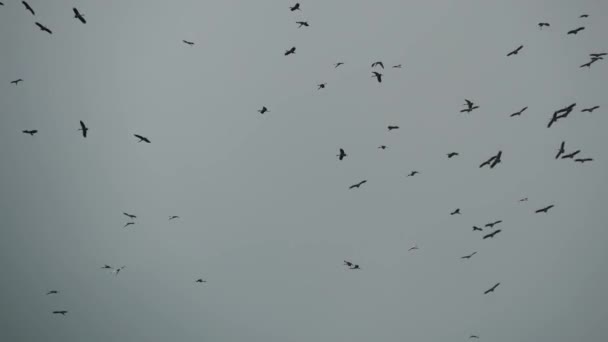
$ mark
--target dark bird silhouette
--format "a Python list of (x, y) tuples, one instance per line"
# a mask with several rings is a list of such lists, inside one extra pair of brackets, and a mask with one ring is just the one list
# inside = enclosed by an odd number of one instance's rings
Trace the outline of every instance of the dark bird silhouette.
[(549, 206), (536, 210), (535, 213), (548, 213), (549, 210), (555, 206), (553, 205), (549, 205)]
[(27, 11), (28, 10), (31, 14), (35, 16), (35, 13), (31, 6), (25, 1), (22, 1), (22, 3), (25, 7)]
[(367, 181), (368, 180), (363, 180), (358, 183), (354, 184), (349, 187), (349, 189), (360, 188), (360, 186), (366, 183)]
[(581, 31), (585, 29), (585, 27), (581, 27), (583, 26), (579, 27), (575, 29), (568, 31), (567, 35), (571, 35), (571, 34), (575, 35), (579, 33)]
[(565, 154), (565, 141), (562, 141), (562, 142), (559, 149), (557, 155), (556, 153), (555, 159), (558, 159), (564, 152)]
[(479, 339), (479, 336), (475, 335), (471, 335), (470, 334), (469, 339)]
[(471, 112), (475, 109), (477, 109), (480, 107), (475, 105), (474, 104), (471, 100), (465, 99), (465, 106), (467, 106), (468, 107), (460, 111), (462, 113), (466, 112), (470, 113)]
[(48, 32), (46, 33), (52, 34), (52, 31), (43, 25), (38, 22), (34, 23), (39, 27), (41, 31)]
[(580, 18), (587, 18), (590, 16), (587, 14), (583, 14), (578, 17)]
[(195, 43), (191, 41), (183, 40), (182, 41), (182, 42), (190, 46), (193, 46)]
[(471, 227), (473, 228), (473, 231), (483, 231), (483, 229), (479, 227), (475, 226)]
[(459, 155), (459, 153), (457, 152), (451, 152), (447, 154), (448, 159), (449, 158), (452, 158)]
[(588, 108), (582, 109), (581, 112), (587, 112), (591, 113), (595, 110), (601, 107), (598, 105)]
[(73, 7), (74, 16), (75, 14), (74, 18), (78, 19), (81, 23), (86, 24), (86, 19), (85, 21), (84, 15), (79, 12), (78, 9), (74, 8)]
[(32, 136), (38, 132), (38, 130), (23, 130), (22, 133), (28, 134)]
[(116, 276), (118, 275), (120, 271), (126, 268), (126, 266), (122, 266), (118, 268), (113, 271), (113, 272), (115, 275)]
[(337, 62), (339, 63), (335, 63), (334, 66), (336, 68), (337, 68), (342, 65), (344, 65), (344, 63), (342, 62)]
[(519, 116), (521, 116), (522, 113), (527, 110), (528, 107), (527, 106), (523, 108), (519, 111), (511, 114), (510, 117)]
[(384, 68), (383, 62), (379, 61), (376, 62), (372, 63), (371, 66), (373, 68), (377, 66), (381, 67), (383, 70)]
[(508, 53), (507, 56), (517, 55), (524, 46), (522, 45), (521, 45), (514, 50)]
[(402, 66), (403, 65), (400, 64), (392, 66), (392, 68), (402, 68)]
[(54, 311), (51, 313), (56, 314), (60, 314), (64, 316), (69, 312), (65, 310), (61, 310), (63, 311)]
[(382, 74), (377, 72), (372, 72), (372, 77), (375, 77), (380, 84), (382, 81)]
[(323, 89), (324, 89), (327, 83), (320, 83), (322, 84), (318, 84), (318, 90)]
[(485, 227), (493, 228), (496, 225), (502, 223), (502, 220), (499, 220), (489, 223), (486, 224)]
[(461, 208), (459, 208), (455, 209), (452, 213), (451, 211), (450, 215), (454, 215), (461, 214), (460, 209)]
[(396, 126), (392, 125), (387, 127), (389, 131), (395, 130), (400, 128), (398, 127), (400, 126)]
[(300, 5), (301, 4), (297, 3), (291, 7), (290, 8), (290, 9), (292, 12), (298, 10), (302, 10), (300, 9)]
[(89, 129), (84, 123), (83, 121), (80, 121), (80, 127), (82, 127), (77, 130), (82, 131), (82, 134), (85, 139), (87, 137), (87, 133)]
[(349, 269), (353, 270), (357, 270), (361, 269), (359, 265), (356, 264), (351, 267)]
[(561, 159), (572, 159), (581, 152), (581, 150), (577, 150), (571, 153), (567, 154), (566, 154), (561, 157)]
[(170, 216), (169, 219), (170, 220), (178, 219), (180, 217), (175, 215), (174, 216)]
[(498, 164), (502, 162), (501, 158), (502, 154), (502, 151), (500, 151), (494, 156), (493, 156), (481, 164), (480, 165), (479, 167), (481, 168), (489, 164), (490, 168), (493, 168)]
[(411, 171), (411, 173), (406, 176), (408, 177), (412, 177), (420, 173), (417, 171)]
[(52, 290), (48, 292), (47, 291), (46, 295), (57, 294), (58, 294), (58, 291), (54, 290)]
[(583, 163), (593, 161), (593, 158), (578, 158), (573, 161)]
[(408, 253), (410, 251), (417, 250), (420, 248), (416, 245), (418, 244), (414, 244), (413, 246), (408, 249)]
[(135, 219), (136, 217), (137, 216), (124, 212), (123, 213), (123, 214), (131, 219)]
[(135, 137), (139, 139), (138, 142), (143, 142), (141, 141), (148, 143), (150, 143), (150, 140), (149, 139), (145, 137), (140, 135), (134, 134)]
[(112, 269), (112, 267), (108, 265), (104, 265), (104, 266), (100, 268), (104, 269)]
[(494, 231), (493, 232), (488, 234), (484, 236), (483, 235), (483, 239), (492, 238), (496, 235), (502, 231), (499, 229)]
[(122, 227), (124, 228), (129, 227), (127, 226), (133, 225), (136, 223), (134, 222), (128, 222)]
[(590, 57), (595, 58), (600, 58), (604, 56), (608, 55), (608, 53), (592, 53), (591, 52)]
[(0, 2), (0, 6), (4, 6), (4, 3)]
[(344, 264), (344, 265), (348, 267), (352, 267), (353, 265), (353, 263), (349, 261), (346, 261), (345, 259)]
[(387, 146), (386, 145), (382, 145), (378, 147), (378, 149), (382, 149), (383, 150), (387, 149)]
[(496, 288), (500, 285), (500, 283), (496, 283), (494, 286), (484, 292), (484, 294), (487, 294), (491, 292), (494, 292)]
[(518, 201), (520, 202), (524, 202), (528, 201), (528, 200), (527, 196), (526, 198), (523, 198)]
[(596, 58), (593, 58), (588, 62), (586, 63), (581, 65), (580, 68), (586, 67), (590, 68), (592, 64), (596, 62), (596, 61), (600, 59)]
[(261, 114), (263, 114), (267, 112), (271, 112), (266, 108), (268, 107), (263, 106), (262, 109), (261, 109), (257, 111)]
[(299, 25), (298, 28), (300, 28), (304, 26), (306, 27), (310, 27), (309, 26), (308, 22), (304, 21), (299, 21), (295, 22)]
[(200, 278), (195, 281), (197, 283), (205, 283), (208, 281), (201, 279), (203, 278)]
[(287, 52), (284, 53), (285, 57), (286, 56), (293, 54), (295, 54), (296, 48), (295, 46), (290, 49), (285, 51)]
[(342, 148), (339, 149), (339, 154), (336, 156), (340, 159), (338, 160), (343, 160), (344, 158), (344, 157), (348, 156)]
[(469, 259), (475, 255), (476, 254), (478, 253), (476, 252), (474, 252), (468, 255), (462, 256), (461, 259)]
[(542, 23), (538, 23), (539, 28), (542, 30), (543, 27), (550, 27), (550, 24), (546, 22), (540, 22)]
[(21, 82), (23, 82), (23, 79), (19, 79), (12, 81), (9, 83), (16, 85), (17, 85)]
[(549, 128), (560, 119), (563, 118), (567, 117), (573, 110), (573, 109), (576, 105), (576, 103), (574, 103), (566, 107), (560, 109), (554, 112), (552, 117), (547, 127)]

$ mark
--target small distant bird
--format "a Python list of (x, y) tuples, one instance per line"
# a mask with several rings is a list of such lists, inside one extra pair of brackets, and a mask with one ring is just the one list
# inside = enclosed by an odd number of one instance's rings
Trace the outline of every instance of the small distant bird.
[(581, 152), (581, 150), (577, 150), (571, 153), (567, 154), (566, 154), (561, 157), (561, 159), (572, 159)]
[(549, 205), (549, 206), (536, 210), (535, 213), (548, 213), (549, 210), (555, 206), (553, 205)]
[(586, 18), (590, 16), (587, 14), (583, 14), (578, 17), (580, 18)]
[(54, 290), (52, 290), (46, 293), (48, 294), (45, 295), (58, 294), (58, 291)]
[(591, 52), (590, 57), (595, 58), (600, 58), (604, 56), (608, 55), (608, 53), (592, 53)]
[(318, 84), (318, 90), (323, 89), (324, 89), (327, 83), (320, 83), (322, 84)]
[(378, 61), (371, 64), (372, 69), (373, 68), (377, 66), (382, 67), (380, 68), (384, 69), (384, 66), (382, 62), (380, 61)]
[(527, 196), (526, 198), (523, 198), (518, 201), (520, 202), (524, 202), (528, 201), (528, 200)]
[(112, 267), (108, 265), (104, 265), (104, 266), (100, 268), (102, 269), (112, 269)]
[(559, 159), (560, 156), (564, 153), (565, 153), (565, 141), (562, 141), (562, 142), (559, 149), (557, 155), (556, 153), (555, 159)]
[(491, 292), (494, 292), (496, 288), (500, 285), (500, 283), (496, 283), (494, 286), (484, 292), (484, 294), (487, 294)]
[(349, 261), (346, 261), (345, 259), (344, 264), (344, 265), (348, 267), (352, 267), (353, 265), (353, 263)]
[(363, 180), (358, 183), (354, 184), (349, 187), (349, 189), (360, 188), (360, 186), (366, 183), (367, 181), (368, 180)]
[(408, 177), (412, 177), (420, 173), (417, 171), (412, 171), (411, 173), (406, 176)]
[(591, 59), (590, 61), (586, 63), (581, 65), (580, 68), (586, 67), (590, 68), (593, 63), (594, 63), (599, 59)]
[(54, 311), (51, 313), (56, 314), (60, 314), (64, 316), (69, 312), (65, 310), (61, 310), (63, 311)]
[(0, 2), (0, 6), (4, 6), (4, 3)]
[(465, 99), (465, 106), (467, 106), (468, 107), (460, 111), (462, 113), (466, 112), (470, 113), (471, 112), (475, 109), (477, 109), (480, 107), (478, 106), (477, 106), (471, 101), (467, 99)]
[(337, 68), (342, 65), (344, 65), (344, 63), (342, 62), (338, 62), (334, 64), (334, 67)]
[(459, 153), (457, 152), (451, 152), (447, 154), (448, 159), (449, 158), (452, 158), (459, 155)]
[(349, 268), (352, 270), (359, 270), (360, 268), (361, 267), (357, 264), (356, 264), (351, 267)]
[(598, 105), (588, 108), (582, 109), (581, 112), (587, 112), (591, 113), (595, 110), (601, 107)]
[(386, 145), (382, 145), (378, 147), (378, 149), (382, 149), (383, 150), (387, 149), (387, 146)]
[(205, 283), (208, 281), (201, 279), (203, 278), (200, 278), (195, 281), (197, 283)]
[(479, 336), (475, 335), (470, 335), (469, 339), (479, 339)]
[(127, 267), (125, 266), (121, 266), (123, 267), (118, 268), (113, 271), (116, 276), (120, 273), (119, 272), (125, 268)]
[(195, 43), (191, 41), (183, 40), (182, 41), (182, 42), (190, 46), (193, 46)]
[(483, 235), (483, 239), (492, 238), (496, 235), (502, 231), (499, 229), (497, 230), (495, 230), (495, 231), (484, 236)]
[(12, 84), (17, 85), (21, 82), (23, 82), (23, 78), (22, 80), (21, 78), (10, 82)]
[(139, 139), (138, 142), (143, 142), (141, 141), (148, 143), (150, 143), (150, 140), (149, 139), (145, 137), (140, 135), (134, 134), (135, 137)]
[(38, 22), (35, 22), (35, 24), (39, 27), (41, 31), (48, 32), (46, 33), (52, 34), (52, 31), (43, 25)]
[(473, 231), (483, 231), (483, 229), (479, 227), (475, 226), (471, 227), (473, 228)]
[(474, 252), (468, 255), (462, 256), (461, 259), (469, 259), (475, 255), (476, 254), (478, 253), (476, 252)]
[(382, 81), (382, 74), (377, 72), (372, 72), (372, 77), (375, 77), (380, 84)]
[(271, 112), (266, 108), (268, 107), (263, 106), (262, 109), (261, 109), (257, 111), (261, 114), (263, 114), (267, 112)]
[(394, 130), (399, 129), (399, 126), (391, 125), (387, 127), (388, 129), (388, 131), (390, 131)]
[(78, 9), (74, 8), (73, 7), (74, 16), (75, 14), (74, 18), (78, 19), (81, 23), (86, 24), (86, 20), (84, 19), (84, 15), (79, 12)]
[(38, 130), (23, 130), (22, 133), (28, 134), (32, 136), (38, 132)]
[(31, 14), (35, 16), (35, 13), (31, 6), (25, 1), (22, 1), (22, 3), (25, 7), (27, 11), (28, 10)]
[(292, 12), (298, 10), (302, 10), (300, 9), (300, 5), (301, 4), (297, 3), (291, 7), (290, 8), (290, 9)]
[(542, 30), (543, 27), (550, 27), (550, 24), (546, 22), (540, 22), (542, 23), (538, 23), (539, 28)]
[(338, 160), (343, 160), (344, 158), (344, 157), (348, 156), (342, 148), (339, 149), (339, 154), (336, 156), (340, 159)]
[(489, 223), (486, 224), (485, 227), (493, 228), (496, 225), (503, 222), (501, 221), (503, 220), (499, 220)]
[(299, 25), (298, 28), (300, 28), (304, 26), (306, 27), (310, 27), (309, 26), (308, 22), (304, 21), (299, 21), (295, 22)]
[(170, 220), (178, 219), (180, 217), (178, 216), (177, 216), (173, 215), (175, 216), (170, 216), (169, 219)]
[(420, 248), (416, 245), (418, 244), (414, 244), (413, 246), (408, 249), (408, 251), (418, 250)]
[(127, 226), (133, 225), (136, 223), (134, 222), (128, 222), (122, 227), (124, 228), (129, 227)]
[(295, 46), (290, 49), (285, 51), (287, 52), (284, 53), (285, 57), (286, 56), (293, 54), (295, 54), (296, 48)]
[(500, 151), (494, 156), (493, 156), (481, 164), (480, 165), (479, 167), (481, 168), (487, 165), (491, 166), (490, 167), (490, 168), (494, 168), (497, 164), (501, 162), (502, 151)]
[(567, 35), (571, 35), (572, 34), (576, 35), (577, 34), (581, 31), (585, 29), (585, 27), (581, 27), (583, 26), (579, 27), (575, 29), (568, 31)]
[(87, 133), (89, 129), (86, 126), (83, 121), (80, 121), (80, 127), (82, 127), (77, 130), (82, 131), (82, 134), (85, 139), (87, 137)]
[(454, 215), (461, 214), (460, 209), (461, 208), (459, 208), (455, 209), (452, 213), (451, 211), (450, 215)]
[(507, 56), (517, 55), (524, 46), (522, 45), (521, 45), (514, 50), (508, 53)]
[(510, 117), (519, 116), (521, 116), (522, 113), (527, 110), (528, 107), (527, 106), (523, 108), (519, 111), (511, 114)]
[(402, 66), (403, 65), (400, 64), (392, 66), (392, 68), (402, 68)]
[(550, 128), (553, 124), (554, 123), (558, 121), (559, 119), (567, 117), (572, 111), (576, 105), (576, 103), (574, 103), (570, 105), (560, 109), (554, 112), (552, 117), (547, 127)]
[(593, 158), (578, 158), (573, 161), (583, 163), (593, 161)]
[(132, 219), (135, 219), (136, 217), (135, 215), (129, 214), (125, 212), (123, 212), (124, 215)]

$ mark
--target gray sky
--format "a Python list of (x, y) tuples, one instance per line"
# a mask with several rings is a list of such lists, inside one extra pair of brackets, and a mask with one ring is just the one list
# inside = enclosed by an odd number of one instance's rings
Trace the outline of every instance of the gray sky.
[[(0, 213), (2, 221), (0, 232), (0, 340), (23, 341), (338, 341), (465, 341), (472, 332), (486, 341), (599, 341), (608, 336), (606, 284), (607, 228), (606, 84), (608, 65), (602, 60), (588, 70), (579, 68), (592, 52), (606, 51), (608, 1), (531, 0), (301, 1), (302, 12), (289, 12), (290, 1), (55, 1), (29, 0), (37, 15), (28, 14), (19, 1), (6, 0), (0, 10)], [(560, 141), (596, 160), (583, 165), (553, 158)], [(502, 233), (486, 241), (470, 227), (501, 219)], [(575, 112), (549, 129), (545, 128), (553, 110), (578, 102)], [(370, 63), (379, 60), (404, 69), (385, 69), (381, 85), (371, 78)], [(503, 149), (503, 163), (494, 169), (478, 169), (478, 164)], [(469, 115), (458, 113), (467, 97), (481, 107)], [(136, 225), (124, 230), (123, 210), (138, 216)], [(100, 269), (103, 264), (128, 267), (116, 277)], [(362, 271), (349, 271), (341, 264), (345, 258), (361, 265)], [(86, 26), (72, 18), (73, 5), (86, 15)], [(86, 141), (77, 130), (79, 119), (91, 127)], [(533, 210), (553, 203), (556, 207), (546, 215), (534, 215)], [(133, 133), (149, 137), (152, 144), (137, 144)], [(55, 32), (50, 36), (33, 25), (37, 20)], [(587, 28), (576, 36), (566, 36), (567, 31), (582, 25)], [(506, 53), (523, 43), (521, 54), (507, 58)], [(347, 187), (365, 178), (369, 182), (356, 191)], [(335, 156), (342, 147), (350, 155), (340, 163)], [(491, 295), (482, 292), (498, 281), (502, 285)], [(508, 116), (525, 106), (530, 108), (519, 118)], [(298, 29), (295, 20), (308, 20), (311, 27)], [(548, 20), (552, 27), (540, 31), (535, 24)], [(25, 129), (39, 129), (34, 138), (20, 133)], [(579, 110), (594, 105), (603, 106), (591, 114)], [(296, 54), (285, 58), (283, 51), (296, 45)], [(479, 253), (467, 262), (458, 258), (474, 251)], [(63, 309), (70, 311), (64, 318), (50, 312)], [(256, 111), (264, 105), (272, 112), (260, 116)], [(389, 124), (400, 125), (401, 130), (386, 132)], [(461, 155), (448, 160), (445, 154), (453, 150)], [(61, 292), (56, 296), (44, 296), (51, 288)], [(320, 82), (329, 83), (321, 92), (315, 88)], [(191, 47), (182, 44), (182, 38), (197, 43)], [(201, 286), (193, 282), (201, 277), (209, 281)], [(462, 216), (448, 215), (459, 206)], [(415, 242), (421, 250), (406, 252)], [(422, 173), (406, 179), (411, 169)], [(18, 87), (8, 82), (23, 77)], [(170, 214), (182, 217), (169, 223)], [(334, 70), (337, 60), (346, 64)]]

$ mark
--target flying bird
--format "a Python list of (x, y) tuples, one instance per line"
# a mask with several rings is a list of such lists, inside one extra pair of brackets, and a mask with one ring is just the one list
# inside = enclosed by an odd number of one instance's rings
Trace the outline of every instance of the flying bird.
[(191, 41), (183, 40), (182, 41), (182, 42), (190, 46), (193, 46), (195, 43)]
[(491, 292), (494, 292), (496, 288), (500, 285), (500, 283), (496, 283), (494, 286), (484, 292), (484, 294), (487, 294)]
[(580, 68), (586, 67), (590, 68), (592, 64), (596, 62), (596, 61), (600, 59), (596, 58), (593, 58), (588, 62), (586, 63), (581, 65)]
[(413, 246), (408, 249), (408, 251), (418, 250), (420, 248), (416, 245), (418, 244), (414, 244)]
[(479, 227), (475, 226), (471, 227), (473, 228), (473, 231), (483, 231), (483, 229)]
[(510, 117), (519, 116), (521, 116), (522, 113), (527, 110), (528, 107), (527, 106), (523, 108), (519, 111), (511, 114)]
[(497, 230), (495, 230), (495, 231), (484, 236), (483, 237), (482, 239), (492, 238), (496, 235), (502, 231), (499, 229)]
[(104, 266), (100, 268), (102, 269), (112, 269), (112, 267), (108, 265), (104, 265)]
[(540, 22), (542, 23), (538, 23), (539, 28), (542, 30), (543, 27), (550, 27), (550, 24), (546, 22)]
[(485, 227), (493, 228), (496, 225), (503, 222), (501, 221), (503, 220), (499, 220), (489, 223), (486, 224)]
[(519, 52), (519, 51), (525, 46), (521, 45), (514, 50), (508, 53), (507, 56), (517, 55)]
[(565, 141), (562, 141), (562, 142), (559, 149), (557, 155), (556, 153), (555, 159), (558, 159), (564, 152), (565, 154)]
[(420, 173), (417, 171), (411, 171), (411, 173), (406, 176), (408, 177), (412, 177)]
[(23, 82), (23, 78), (22, 80), (21, 78), (10, 82), (12, 84), (17, 85), (21, 82)]
[(344, 157), (348, 156), (342, 148), (339, 149), (339, 154), (336, 156), (340, 159), (338, 160), (343, 160), (344, 158)]
[(344, 264), (344, 265), (348, 267), (352, 267), (353, 265), (353, 263), (349, 261), (346, 261), (345, 259)]
[(480, 107), (475, 105), (474, 104), (471, 100), (465, 99), (465, 106), (467, 106), (468, 107), (460, 111), (462, 113), (466, 112), (470, 113), (471, 112), (475, 109), (477, 109)]
[(52, 34), (52, 31), (43, 25), (38, 22), (35, 22), (35, 24), (39, 27), (41, 31), (48, 32), (46, 33)]
[(290, 49), (285, 51), (287, 52), (284, 53), (285, 57), (286, 56), (293, 54), (295, 54), (296, 47), (295, 46)]
[(292, 12), (298, 10), (302, 10), (300, 9), (300, 5), (301, 4), (297, 3), (291, 7), (290, 8), (290, 9)]
[(56, 314), (60, 314), (64, 316), (65, 316), (65, 313), (66, 315), (68, 311), (64, 310), (60, 311), (54, 311), (51, 313)]
[(451, 152), (447, 154), (448, 159), (449, 158), (452, 158), (459, 155), (459, 153), (457, 152)]
[(382, 81), (382, 74), (374, 71), (373, 73), (372, 71), (372, 77), (375, 77), (380, 84)]
[(399, 68), (399, 69), (403, 67), (401, 66), (403, 65), (400, 64), (392, 66), (392, 68)]
[(578, 17), (580, 18), (587, 18), (590, 16), (587, 14), (583, 14)]
[(84, 15), (79, 12), (78, 9), (74, 8), (73, 7), (74, 16), (75, 14), (74, 18), (78, 19), (81, 23), (86, 24), (86, 20), (84, 19)]
[(170, 216), (169, 219), (170, 220), (178, 219), (180, 217), (178, 216), (177, 216), (173, 215), (175, 216)]
[(493, 156), (481, 164), (480, 165), (479, 167), (481, 168), (489, 164), (490, 168), (493, 168), (498, 164), (502, 162), (501, 158), (502, 154), (502, 151), (500, 151), (494, 156)]
[(527, 196), (526, 198), (523, 198), (518, 201), (520, 202), (524, 202), (528, 201), (528, 200)]
[(355, 270), (359, 270), (360, 268), (360, 266), (356, 264), (354, 265), (348, 269)]
[(588, 108), (582, 109), (581, 112), (587, 112), (591, 113), (595, 110), (601, 107), (598, 105)]
[(583, 26), (579, 27), (575, 29), (568, 31), (567, 35), (571, 35), (572, 34), (576, 35), (577, 34), (581, 31), (585, 29), (585, 27), (581, 27)]
[(479, 339), (479, 336), (475, 335), (471, 335), (470, 334), (469, 339)]
[(573, 161), (583, 163), (593, 161), (593, 158), (578, 158)]
[(46, 295), (56, 294), (60, 293), (59, 292), (55, 290), (52, 290), (48, 292), (47, 291)]
[(567, 154), (566, 154), (561, 157), (561, 159), (572, 159), (581, 152), (581, 150), (577, 150), (571, 153)]
[(205, 283), (208, 281), (201, 279), (203, 278), (200, 278), (195, 281), (197, 283)]
[(475, 255), (476, 254), (478, 253), (476, 252), (474, 252), (468, 255), (462, 256), (461, 259), (469, 259)]
[(390, 131), (394, 130), (399, 129), (399, 126), (391, 125), (387, 127), (388, 129), (388, 131)]
[(324, 89), (327, 83), (320, 83), (322, 84), (318, 84), (318, 90), (323, 89)]
[(257, 111), (261, 114), (263, 114), (270, 111), (266, 108), (268, 107), (263, 106), (262, 109), (261, 109)]
[(23, 130), (22, 133), (28, 134), (32, 136), (38, 132), (38, 130)]
[(372, 69), (373, 68), (377, 66), (382, 67), (380, 68), (384, 69), (384, 66), (382, 62), (380, 61), (378, 61), (371, 64)]
[(455, 209), (452, 213), (451, 211), (450, 215), (462, 214), (460, 212), (460, 208)]
[(129, 214), (125, 212), (123, 212), (123, 214), (131, 219), (135, 219), (136, 217), (135, 215)]
[(608, 53), (592, 53), (591, 52), (590, 57), (597, 58), (598, 58), (608, 55)]
[(31, 14), (35, 16), (35, 13), (31, 6), (25, 1), (22, 1), (22, 3), (25, 7), (27, 11), (28, 10)]
[(126, 266), (122, 266), (122, 267), (116, 269), (112, 272), (117, 276), (119, 273), (119, 272), (125, 268), (126, 268)]
[(382, 145), (378, 147), (378, 149), (382, 149), (383, 150), (387, 149), (387, 146), (386, 145)]
[(304, 26), (306, 27), (310, 27), (309, 26), (308, 22), (304, 21), (299, 21), (295, 22), (299, 25), (298, 28), (300, 28)]
[(555, 206), (553, 205), (549, 205), (549, 206), (536, 210), (535, 213), (548, 213), (549, 210)]
[(139, 139), (138, 142), (143, 142), (141, 141), (148, 143), (150, 143), (150, 140), (149, 139), (145, 137), (140, 135), (134, 134), (135, 137)]
[(358, 183), (354, 184), (349, 187), (349, 189), (360, 188), (360, 186), (366, 183), (367, 181), (368, 180), (363, 180)]
[(87, 137), (87, 133), (89, 129), (84, 123), (83, 121), (80, 121), (80, 127), (82, 127), (77, 130), (82, 131), (82, 134), (85, 139)]
[(338, 62), (334, 64), (334, 68), (338, 68), (340, 66), (345, 64), (342, 62)]
[(122, 227), (124, 228), (129, 227), (127, 226), (133, 225), (136, 223), (134, 222), (128, 222)]
[(576, 105), (576, 103), (574, 103), (570, 105), (560, 109), (554, 112), (552, 117), (547, 127), (549, 128), (556, 122), (560, 119), (563, 118), (567, 117), (572, 111)]

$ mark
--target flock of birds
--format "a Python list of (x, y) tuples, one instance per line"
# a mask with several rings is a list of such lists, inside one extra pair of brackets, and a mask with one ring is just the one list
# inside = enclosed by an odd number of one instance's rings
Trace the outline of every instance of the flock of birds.
[[(554, 159), (571, 159), (575, 162), (584, 163), (593, 161), (592, 157), (578, 157), (582, 150), (566, 151), (566, 142), (563, 140)], [(494, 227), (502, 224), (502, 219), (487, 223), (484, 227), (472, 226), (473, 231), (485, 232), (482, 236), (483, 240), (496, 237), (502, 230)], [(549, 128), (572, 113), (577, 104), (573, 103), (555, 111), (551, 116), (547, 126)], [(481, 162), (479, 168), (487, 167), (492, 170), (502, 162), (503, 151), (499, 150), (496, 154)], [(382, 61), (377, 61), (371, 64), (371, 77), (376, 79), (380, 84), (384, 76), (380, 71), (385, 69)], [(590, 61), (580, 66), (590, 68), (592, 64), (604, 59), (607, 53), (590, 53)], [(464, 107), (459, 113), (471, 113), (481, 107), (471, 100), (465, 99)], [(115, 267), (105, 264), (101, 269), (108, 271), (117, 276), (126, 266)], [(129, 219), (124, 228), (135, 225), (137, 216), (124, 211), (123, 215)], [(87, 23), (82, 13), (78, 9), (72, 8), (74, 18), (83, 24)], [(80, 131), (83, 138), (87, 138), (89, 129), (84, 122), (80, 120), (78, 131)], [(344, 260), (344, 265), (350, 270), (361, 270), (361, 266), (351, 261)], [(525, 45), (520, 45), (507, 53), (507, 57), (518, 55), (523, 49)], [(534, 211), (535, 214), (548, 213), (555, 205), (551, 204)], [(348, 186), (349, 189), (358, 189), (369, 181), (365, 179)], [(495, 292), (501, 283), (497, 282), (482, 293), (486, 295)], [(138, 134), (133, 134), (138, 142), (144, 142), (150, 144), (151, 140), (145, 136)], [(344, 149), (340, 147), (337, 157), (340, 162), (349, 156)], [(36, 21), (35, 24), (40, 30), (49, 34), (53, 34), (51, 29)], [(35, 17), (36, 13), (30, 4), (22, 0), (25, 10)], [(583, 25), (567, 32), (567, 35), (576, 35), (586, 29)], [(521, 116), (528, 109), (527, 105), (520, 110), (509, 115), (511, 117)], [(601, 107), (596, 105), (591, 107), (582, 109), (581, 112), (592, 113)], [(311, 26), (306, 20), (295, 21), (299, 28)], [(288, 8), (292, 12), (301, 10), (301, 3), (296, 3)], [(38, 129), (25, 129), (23, 133), (32, 136), (38, 133)], [(284, 52), (285, 57), (296, 53), (296, 47), (294, 46)], [(261, 114), (270, 113), (269, 107), (264, 106), (257, 111)], [(537, 25), (541, 29), (551, 27), (550, 23), (542, 22)], [(446, 154), (449, 159), (459, 156), (458, 152), (453, 151)], [(52, 314), (66, 315), (68, 310), (54, 310)], [(475, 251), (460, 258), (463, 259), (470, 259), (478, 253)], [(21, 78), (9, 82), (16, 86), (25, 81)], [(387, 125), (388, 131), (398, 130), (400, 126), (394, 125)], [(460, 215), (462, 211), (458, 208), (449, 213), (451, 215)], [(197, 278), (194, 283), (202, 284), (208, 282), (202, 278)], [(321, 83), (316, 86), (318, 90), (324, 89), (328, 83)], [(413, 170), (406, 177), (413, 177), (421, 172)], [(183, 40), (184, 44), (191, 46), (195, 45), (194, 41)], [(334, 69), (343, 66), (345, 62), (335, 62)], [(57, 295), (60, 291), (52, 290), (47, 292), (47, 295)], [(414, 244), (408, 251), (419, 250), (418, 246)], [(177, 215), (169, 216), (169, 220), (180, 219)], [(400, 69), (402, 65), (398, 64), (391, 67), (395, 69)], [(380, 145), (379, 149), (387, 149), (387, 145)], [(519, 202), (526, 202), (528, 198), (521, 198)], [(579, 18), (587, 18), (589, 15), (583, 14)], [(472, 334), (470, 338), (479, 338), (479, 336)], [(4, 3), (0, 2), (0, 6), (4, 6)]]

